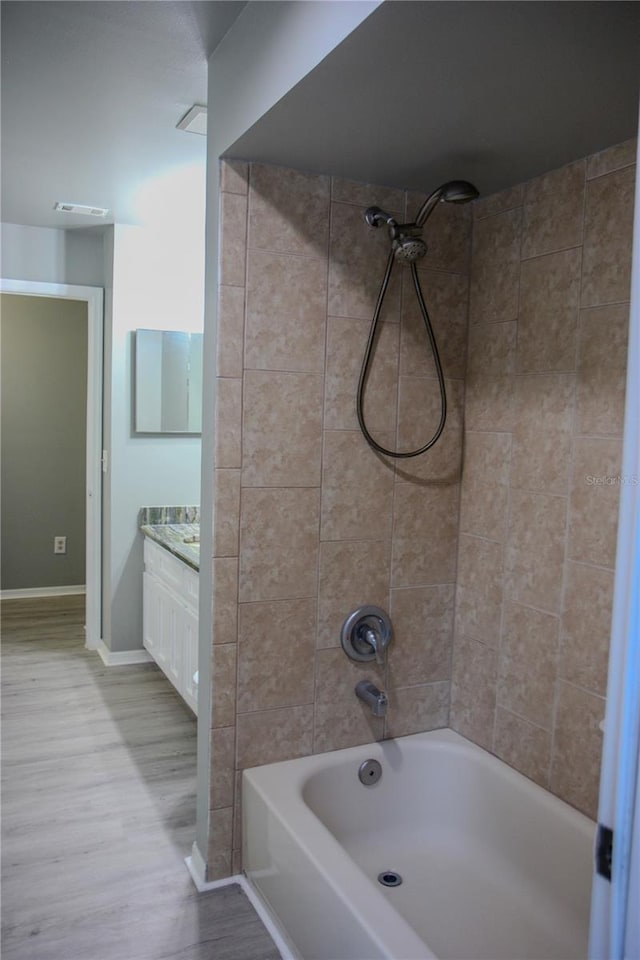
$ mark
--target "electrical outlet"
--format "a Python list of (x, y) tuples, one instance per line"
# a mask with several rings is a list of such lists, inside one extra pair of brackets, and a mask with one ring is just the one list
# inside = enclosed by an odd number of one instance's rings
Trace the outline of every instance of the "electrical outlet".
[(66, 554), (67, 548), (67, 540), (66, 536), (55, 536), (54, 539), (54, 554)]

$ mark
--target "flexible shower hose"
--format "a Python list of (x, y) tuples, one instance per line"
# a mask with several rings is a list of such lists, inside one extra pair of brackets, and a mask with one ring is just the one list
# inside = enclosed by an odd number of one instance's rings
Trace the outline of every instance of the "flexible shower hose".
[(403, 452), (388, 450), (376, 442), (367, 429), (364, 418), (363, 403), (365, 389), (383, 303), (395, 262), (395, 253), (393, 248), (390, 252), (380, 290), (377, 298), (359, 379), (357, 394), (357, 415), (360, 428), (368, 444), (379, 453), (398, 459), (406, 459), (416, 457), (430, 449), (439, 439), (445, 426), (447, 410), (445, 382), (435, 337), (423, 295), (415, 262), (410, 264), (410, 268), (416, 295), (434, 359), (439, 385), (441, 401), (441, 415), (439, 424), (434, 434), (425, 445), (413, 451)]

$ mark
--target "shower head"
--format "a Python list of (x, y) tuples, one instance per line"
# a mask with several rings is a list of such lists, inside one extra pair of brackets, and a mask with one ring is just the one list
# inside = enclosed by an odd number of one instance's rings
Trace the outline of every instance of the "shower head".
[(442, 200), (454, 203), (465, 203), (478, 198), (479, 194), (478, 190), (469, 182), (461, 180), (456, 180), (445, 183), (440, 189), (442, 192)]
[(395, 259), (400, 262), (406, 264), (414, 263), (425, 256), (427, 252), (427, 245), (420, 237), (406, 233), (400, 233), (392, 242)]
[(437, 188), (425, 201), (417, 214), (415, 222), (418, 227), (422, 227), (437, 205), (441, 201), (459, 204), (469, 202), (479, 197), (479, 192), (471, 183), (461, 180), (454, 180), (446, 183)]

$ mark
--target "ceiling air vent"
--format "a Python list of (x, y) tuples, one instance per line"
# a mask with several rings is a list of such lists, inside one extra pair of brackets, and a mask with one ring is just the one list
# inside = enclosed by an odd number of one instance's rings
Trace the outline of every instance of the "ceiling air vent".
[(177, 129), (206, 136), (207, 130), (207, 107), (200, 105), (194, 105), (182, 118), (177, 125)]
[(72, 203), (56, 202), (54, 207), (55, 211), (103, 218), (108, 214), (108, 208), (104, 208)]

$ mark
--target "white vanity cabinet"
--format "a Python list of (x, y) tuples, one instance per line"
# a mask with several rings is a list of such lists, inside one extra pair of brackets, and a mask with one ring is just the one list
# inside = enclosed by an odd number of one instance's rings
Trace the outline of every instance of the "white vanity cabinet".
[(198, 669), (198, 573), (167, 550), (145, 536), (144, 545), (143, 607), (143, 645), (193, 711), (197, 714), (197, 683), (194, 677)]

